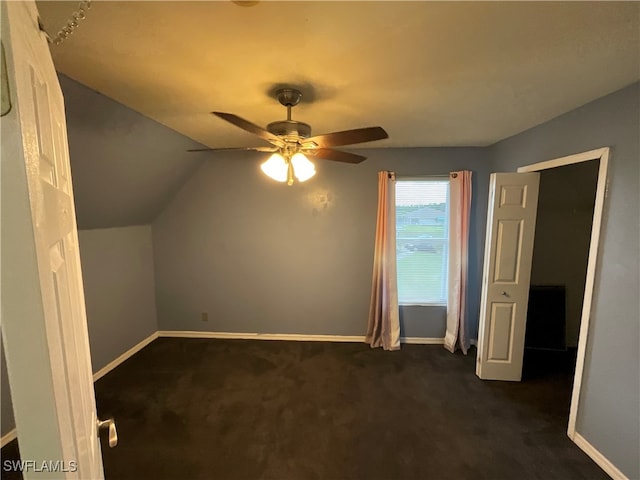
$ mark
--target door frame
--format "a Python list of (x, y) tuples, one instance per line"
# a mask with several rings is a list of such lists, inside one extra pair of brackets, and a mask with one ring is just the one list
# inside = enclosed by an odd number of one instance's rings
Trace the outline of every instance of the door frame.
[(610, 152), (609, 146), (525, 166), (517, 168), (517, 173), (536, 172), (592, 160), (599, 160), (599, 166), (590, 242), (581, 320), (579, 333), (575, 372), (574, 376), (567, 434), (570, 439), (575, 441), (576, 429), (576, 421), (579, 408), (581, 387), (584, 371), (585, 357), (589, 331), (589, 322), (593, 299), (598, 253), (604, 206), (607, 190), (608, 167)]

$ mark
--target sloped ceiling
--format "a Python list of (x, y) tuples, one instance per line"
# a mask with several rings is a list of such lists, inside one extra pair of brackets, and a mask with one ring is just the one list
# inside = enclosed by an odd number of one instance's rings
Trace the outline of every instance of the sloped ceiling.
[(60, 74), (59, 79), (65, 99), (69, 147), (78, 229), (88, 229), (150, 224), (201, 162), (203, 157), (197, 158), (185, 150), (200, 146), (186, 137)]
[[(306, 95), (293, 117), (311, 124), (316, 133), (374, 125), (384, 126), (391, 138), (366, 147), (483, 146), (515, 134), (636, 81), (640, 77), (639, 2), (245, 2), (119, 2), (95, 0), (87, 18), (66, 42), (50, 48), (58, 71), (196, 141), (213, 147), (262, 145), (258, 139), (208, 114), (213, 110), (232, 112), (261, 125), (284, 118), (285, 111), (270, 95), (276, 85), (299, 85)], [(77, 2), (44, 1), (38, 3), (44, 27), (53, 35), (77, 7)]]

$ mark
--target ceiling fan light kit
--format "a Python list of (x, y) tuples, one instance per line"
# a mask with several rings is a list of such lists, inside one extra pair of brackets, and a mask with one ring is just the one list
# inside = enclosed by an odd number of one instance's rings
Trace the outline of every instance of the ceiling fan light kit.
[[(261, 169), (268, 177), (291, 186), (296, 178), (299, 182), (303, 182), (315, 176), (315, 166), (306, 156), (310, 155), (322, 159), (348, 163), (360, 163), (367, 157), (329, 148), (384, 139), (389, 137), (383, 127), (371, 127), (335, 132), (311, 137), (311, 127), (307, 123), (291, 120), (291, 109), (301, 101), (302, 93), (294, 88), (283, 88), (276, 91), (276, 97), (281, 104), (287, 108), (287, 119), (270, 123), (265, 129), (231, 113), (211, 112), (222, 119), (271, 143), (274, 147), (239, 148), (238, 150), (260, 151), (273, 153), (269, 159), (261, 165)], [(233, 150), (233, 148), (207, 148), (188, 151), (206, 151)]]
[(299, 182), (303, 182), (313, 177), (316, 174), (315, 167), (312, 162), (308, 160), (304, 154), (298, 152), (289, 158), (285, 157), (278, 153), (272, 154), (270, 158), (261, 165), (261, 170), (269, 177), (279, 182), (287, 182), (288, 186), (294, 184), (294, 175)]

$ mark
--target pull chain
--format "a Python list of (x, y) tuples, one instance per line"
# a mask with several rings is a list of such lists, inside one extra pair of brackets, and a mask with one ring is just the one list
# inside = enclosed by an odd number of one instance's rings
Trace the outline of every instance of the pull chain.
[(40, 22), (40, 30), (44, 32), (49, 43), (56, 45), (58, 45), (65, 41), (75, 30), (79, 25), (79, 21), (86, 19), (86, 11), (91, 8), (91, 0), (83, 0), (79, 2), (78, 8), (71, 16), (64, 27), (52, 38), (46, 31)]

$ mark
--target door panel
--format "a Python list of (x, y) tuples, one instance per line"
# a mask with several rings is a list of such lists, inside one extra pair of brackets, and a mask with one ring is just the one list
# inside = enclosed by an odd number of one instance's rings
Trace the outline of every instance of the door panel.
[(511, 358), (511, 349), (514, 320), (515, 306), (511, 303), (496, 303), (492, 303), (492, 312), (490, 317), (491, 323), (489, 331), (490, 337), (489, 343), (488, 360), (499, 362), (509, 362)]
[(527, 306), (537, 207), (539, 173), (518, 174), (514, 173), (491, 174), (485, 253), (485, 263), (483, 276), (476, 374), (483, 379), (508, 380), (517, 381), (521, 380)]
[(497, 225), (496, 262), (493, 281), (497, 283), (506, 284), (513, 284), (517, 283), (519, 276), (519, 261), (521, 254), (522, 224), (522, 220), (498, 220)]
[[(2, 329), (16, 423), (22, 457), (40, 463), (62, 461), (57, 470), (47, 473), (47, 478), (72, 478), (103, 479), (103, 473), (97, 423), (73, 196), (68, 153), (63, 99), (45, 37), (38, 27), (37, 10), (34, 2), (2, 2), (2, 42), (7, 54), (7, 64), (13, 108), (2, 120), (2, 206), (3, 224), (9, 218), (11, 228), (2, 228)], [(25, 479), (40, 477), (32, 471), (23, 473)]]

